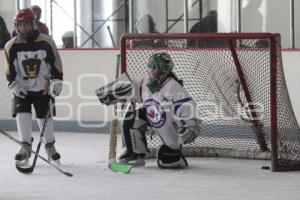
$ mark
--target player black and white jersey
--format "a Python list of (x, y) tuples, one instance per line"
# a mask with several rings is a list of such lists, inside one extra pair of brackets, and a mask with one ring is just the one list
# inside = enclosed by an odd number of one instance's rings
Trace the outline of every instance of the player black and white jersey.
[(6, 77), (9, 85), (12, 81), (17, 81), (23, 85), (27, 91), (35, 92), (39, 92), (43, 90), (47, 87), (47, 82), (51, 79), (58, 79), (62, 80), (62, 65), (60, 57), (55, 49), (56, 47), (54, 42), (50, 36), (34, 31), (35, 37), (30, 41), (25, 41), (22, 37), (18, 36), (13, 38), (5, 44), (6, 65)]

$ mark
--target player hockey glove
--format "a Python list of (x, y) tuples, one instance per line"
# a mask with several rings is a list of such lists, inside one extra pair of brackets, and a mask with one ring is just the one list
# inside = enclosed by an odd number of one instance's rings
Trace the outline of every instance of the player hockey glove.
[(62, 80), (58, 79), (52, 79), (51, 81), (50, 79), (49, 91), (49, 95), (53, 96), (51, 97), (55, 97), (57, 96), (61, 93), (62, 87)]
[(27, 91), (25, 89), (23, 85), (16, 81), (13, 81), (12, 83), (8, 85), (9, 88), (15, 96), (22, 98), (25, 98), (26, 94), (27, 96)]

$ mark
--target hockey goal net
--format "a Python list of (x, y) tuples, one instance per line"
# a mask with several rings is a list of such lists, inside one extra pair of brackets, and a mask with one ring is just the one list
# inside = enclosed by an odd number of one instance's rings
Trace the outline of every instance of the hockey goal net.
[[(166, 52), (170, 54), (175, 64), (174, 72), (183, 82), (184, 86), (197, 103), (198, 116), (203, 122), (200, 136), (191, 144), (184, 146), (183, 151), (186, 156), (215, 156), (260, 159), (271, 159), (272, 171), (300, 170), (300, 133), (298, 124), (292, 108), (285, 80), (281, 55), (280, 37), (278, 34), (262, 33), (213, 33), (211, 34), (125, 34), (121, 39), (121, 71), (126, 72), (131, 76), (144, 76), (146, 72), (147, 61), (152, 54), (159, 52)], [(155, 149), (160, 142), (158, 137), (147, 137), (149, 149)]]

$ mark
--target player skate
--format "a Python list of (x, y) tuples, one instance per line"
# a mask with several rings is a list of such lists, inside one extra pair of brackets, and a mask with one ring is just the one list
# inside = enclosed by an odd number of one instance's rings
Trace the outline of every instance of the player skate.
[(16, 165), (20, 166), (25, 165), (27, 165), (29, 163), (29, 159), (31, 155), (31, 153), (32, 145), (26, 142), (23, 142), (22, 146), (19, 152), (15, 155)]
[(47, 143), (45, 146), (45, 152), (46, 152), (48, 156), (48, 160), (50, 161), (54, 161), (55, 163), (60, 164), (60, 157), (61, 157), (59, 153), (57, 152), (55, 147), (54, 145), (55, 141), (54, 141), (50, 143)]

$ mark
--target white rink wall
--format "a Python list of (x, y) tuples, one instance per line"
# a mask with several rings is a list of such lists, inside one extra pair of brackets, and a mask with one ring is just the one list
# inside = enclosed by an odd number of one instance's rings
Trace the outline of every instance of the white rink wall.
[[(115, 80), (116, 56), (120, 51), (111, 49), (101, 50), (88, 49), (82, 50), (68, 50), (60, 49), (59, 51), (63, 63), (64, 77), (64, 85), (62, 93), (56, 100), (57, 116), (55, 121), (68, 122), (73, 122), (68, 124), (64, 123), (60, 125), (62, 131), (65, 129), (75, 131), (81, 131), (83, 130), (78, 128), (84, 128), (84, 131), (90, 131), (92, 132), (99, 131), (99, 128), (105, 128), (101, 131), (105, 133), (109, 125), (106, 123), (110, 121), (112, 112), (111, 108), (108, 109), (106, 106), (102, 106), (96, 97), (94, 90), (99, 87), (105, 85), (105, 81), (107, 82)], [(4, 51), (0, 49), (0, 61), (1, 71), (0, 86), (2, 99), (0, 106), (0, 125), (3, 129), (14, 130), (15, 125), (11, 115), (11, 101), (12, 95), (7, 86), (5, 75), (4, 55)]]
[[(61, 49), (59, 51), (62, 59), (64, 70), (64, 77), (65, 83), (63, 91), (61, 95), (57, 100), (57, 115), (56, 120), (61, 121), (73, 121), (86, 128), (92, 127), (95, 128), (105, 124), (100, 124), (111, 120), (111, 110), (101, 105), (94, 94), (94, 90), (99, 87), (104, 85), (105, 81), (110, 81), (114, 80), (116, 64), (116, 56), (119, 52), (119, 50), (113, 49), (91, 49), (67, 50)], [(287, 50), (282, 51), (283, 58), (283, 62), (287, 84), (295, 113), (299, 123), (300, 119), (300, 95), (297, 89), (300, 85), (300, 51), (296, 50), (293, 51)], [(1, 93), (0, 116), (0, 120), (11, 120), (11, 94), (7, 87), (5, 75), (4, 56), (4, 51), (0, 49), (0, 62), (1, 70), (0, 87)], [(86, 122), (93, 122), (90, 124), (86, 124)]]

